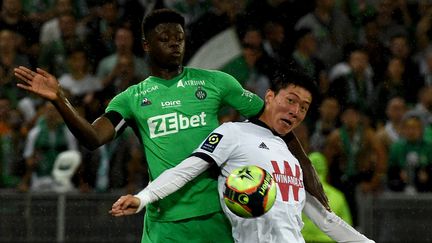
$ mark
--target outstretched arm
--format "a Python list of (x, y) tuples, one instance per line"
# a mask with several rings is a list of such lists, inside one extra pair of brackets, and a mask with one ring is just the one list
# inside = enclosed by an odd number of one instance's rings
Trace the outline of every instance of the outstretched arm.
[(116, 217), (134, 214), (139, 212), (148, 204), (158, 200), (162, 199), (181, 188), (187, 183), (199, 175), (210, 167), (210, 163), (198, 157), (192, 156), (181, 162), (181, 163), (174, 167), (165, 171), (161, 174), (144, 189), (134, 196), (130, 195), (121, 196), (112, 206), (112, 209), (108, 212)]
[(331, 211), (330, 207), (328, 203), (328, 199), (314, 167), (302, 147), (294, 132), (292, 132), (287, 135), (283, 137), (284, 140), (287, 144), (290, 150), (293, 154), (299, 161), (302, 168), (303, 174), (303, 178), (306, 191), (318, 199), (321, 204), (328, 210)]
[(314, 223), (317, 226), (332, 239), (338, 242), (353, 243), (373, 243), (374, 241), (369, 239), (365, 236), (356, 230), (335, 214), (326, 210), (316, 198), (307, 193), (306, 196), (306, 203), (303, 211)]
[(99, 118), (92, 124), (78, 114), (78, 113), (67, 99), (64, 94), (59, 83), (55, 77), (47, 72), (39, 68), (35, 72), (25, 67), (21, 66), (14, 69), (14, 75), (22, 81), (16, 85), (20, 88), (33, 93), (52, 102), (62, 116), (66, 124), (77, 139), (88, 149), (95, 149), (113, 139), (115, 132), (114, 126), (109, 120), (103, 116)]

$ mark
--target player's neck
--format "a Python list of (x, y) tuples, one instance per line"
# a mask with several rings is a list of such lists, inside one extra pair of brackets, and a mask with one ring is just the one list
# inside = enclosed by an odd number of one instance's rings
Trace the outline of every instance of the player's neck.
[(157, 77), (163, 79), (169, 80), (178, 75), (182, 73), (183, 69), (183, 66), (180, 65), (180, 66), (173, 68), (164, 68), (155, 66), (151, 67), (151, 76)]

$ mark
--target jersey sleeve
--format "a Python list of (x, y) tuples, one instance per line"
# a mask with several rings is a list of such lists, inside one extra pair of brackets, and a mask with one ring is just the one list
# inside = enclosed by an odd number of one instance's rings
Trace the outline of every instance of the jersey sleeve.
[(113, 111), (119, 113), (123, 118), (124, 119), (129, 119), (132, 117), (132, 113), (130, 107), (130, 96), (127, 91), (125, 91), (115, 96), (109, 103), (105, 111), (107, 113), (111, 111)]
[(326, 210), (319, 201), (308, 193), (306, 193), (306, 203), (303, 210), (304, 212), (314, 223), (319, 228), (332, 239), (338, 242), (357, 243), (374, 243), (374, 241), (369, 239), (364, 235), (359, 232), (335, 214)]
[(237, 142), (238, 138), (235, 135), (235, 127), (234, 123), (228, 122), (230, 123), (225, 123), (220, 126), (213, 131), (200, 145), (193, 153), (194, 156), (200, 156), (196, 154), (204, 154), (209, 156), (215, 161), (218, 166), (220, 166), (227, 161), (230, 156), (237, 146)]
[(232, 76), (223, 72), (218, 72), (218, 75), (220, 75), (220, 82), (218, 81), (221, 85), (222, 102), (232, 107), (241, 113), (244, 117), (250, 117), (258, 115), (262, 110), (264, 106), (263, 100), (257, 95), (243, 88), (239, 82)]

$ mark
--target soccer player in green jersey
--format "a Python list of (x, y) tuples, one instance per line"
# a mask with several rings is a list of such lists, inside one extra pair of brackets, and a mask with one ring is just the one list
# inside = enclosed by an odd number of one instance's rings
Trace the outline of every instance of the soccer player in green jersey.
[[(127, 126), (131, 126), (141, 141), (147, 157), (150, 179), (154, 179), (166, 169), (173, 167), (187, 157), (209, 133), (219, 125), (217, 116), (219, 108), (226, 104), (233, 107), (246, 117), (257, 115), (262, 110), (264, 103), (258, 96), (246, 90), (231, 76), (222, 72), (191, 68), (182, 66), (185, 47), (184, 18), (173, 10), (164, 9), (154, 11), (143, 20), (143, 47), (150, 60), (150, 77), (136, 85), (132, 86), (112, 99), (103, 115), (91, 123), (80, 116), (65, 97), (55, 77), (40, 68), (34, 71), (22, 66), (15, 69), (15, 76), (21, 80), (18, 87), (36, 94), (52, 102), (58, 110), (73, 133), (86, 148), (94, 149), (114, 139)], [(209, 173), (204, 173), (180, 190), (166, 198), (148, 206), (145, 217), (142, 242), (232, 242), (231, 228), (220, 207), (217, 190), (217, 180)], [(286, 141), (295, 155), (300, 159), (304, 172), (305, 188), (328, 208), (327, 200), (313, 168), (294, 135), (286, 136)]]

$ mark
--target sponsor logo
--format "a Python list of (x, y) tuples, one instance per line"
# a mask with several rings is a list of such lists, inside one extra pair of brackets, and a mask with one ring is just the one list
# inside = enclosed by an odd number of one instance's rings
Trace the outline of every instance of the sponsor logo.
[(207, 96), (207, 94), (205, 90), (203, 90), (201, 86), (198, 86), (196, 93), (195, 91), (195, 96), (200, 100), (204, 100)]
[(182, 114), (178, 114), (177, 112), (173, 112), (168, 114), (155, 116), (148, 119), (147, 121), (151, 138), (154, 138), (170, 134), (177, 133), (181, 130), (187, 129), (191, 127), (197, 127), (206, 125), (206, 113), (202, 112), (196, 115), (193, 115), (189, 117)]
[(245, 89), (244, 88), (242, 95), (243, 96), (244, 96), (250, 99), (250, 101), (251, 101), (254, 95), (253, 93)]
[(141, 102), (141, 106), (145, 106), (153, 104), (152, 103), (148, 98), (144, 98)]
[(222, 138), (223, 136), (223, 135), (216, 133), (212, 133), (212, 134), (208, 136), (208, 137), (201, 147), (201, 149), (205, 150), (209, 152), (213, 152)]
[(304, 187), (303, 182), (300, 176), (301, 173), (299, 165), (295, 164), (295, 173), (294, 175), (292, 169), (287, 161), (284, 161), (284, 171), (281, 172), (278, 163), (275, 161), (271, 161), (272, 165), (274, 169), (273, 177), (278, 186), (282, 196), (283, 201), (289, 201), (289, 190), (291, 189), (293, 193), (292, 194), (295, 201), (299, 201), (299, 190)]
[(147, 94), (155, 91), (159, 89), (159, 86), (156, 85), (156, 86), (149, 87), (135, 94), (135, 97), (142, 95), (146, 95)]
[(164, 108), (180, 107), (181, 106), (181, 102), (180, 100), (176, 100), (174, 101), (165, 101), (161, 102), (161, 107)]
[(269, 150), (269, 149), (265, 143), (263, 142), (259, 145), (259, 149), (260, 148), (264, 149)]
[(177, 84), (177, 87), (181, 87), (185, 88), (187, 86), (204, 86), (205, 84), (205, 80), (188, 80), (182, 81), (184, 80), (179, 80)]

